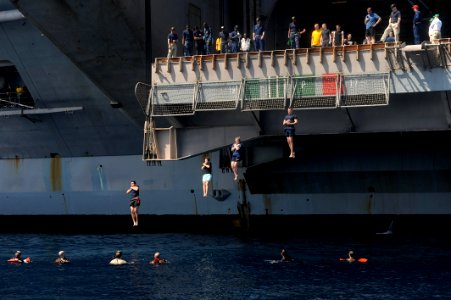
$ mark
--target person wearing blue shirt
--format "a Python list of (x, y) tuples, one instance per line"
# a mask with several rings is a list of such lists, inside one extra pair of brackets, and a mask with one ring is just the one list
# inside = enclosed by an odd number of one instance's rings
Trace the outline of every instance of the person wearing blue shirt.
[(218, 35), (218, 36), (221, 40), (220, 54), (221, 53), (228, 53), (229, 51), (228, 47), (229, 41), (229, 34), (226, 30), (225, 32), (224, 26), (221, 26), (221, 30)]
[(168, 53), (167, 58), (171, 58), (177, 55), (177, 48), (178, 36), (175, 30), (175, 27), (171, 27), (171, 31), (168, 35), (167, 40), (168, 38)]
[(204, 55), (205, 53), (205, 47), (204, 36), (203, 31), (198, 28), (198, 26), (196, 26), (195, 25), (193, 34), (195, 47), (196, 51), (196, 55)]
[(414, 40), (414, 44), (421, 44), (422, 23), (422, 15), (420, 11), (419, 10), (419, 6), (417, 5), (413, 5), (412, 8), (414, 12), (413, 23), (413, 30)]
[(204, 22), (203, 27), (203, 36), (205, 47), (205, 51), (203, 52), (208, 55), (212, 53), (212, 49), (213, 39), (211, 27), (209, 26), (207, 22)]
[(232, 31), (229, 35), (231, 46), (230, 52), (234, 53), (238, 52), (239, 48), (239, 44), (241, 37), (241, 35), (239, 31), (238, 30), (238, 25), (235, 25), (234, 27), (234, 31)]
[(375, 28), (381, 21), (381, 17), (377, 14), (373, 12), (371, 7), (367, 7), (367, 14), (364, 20), (364, 23), (366, 27), (365, 36), (368, 44), (374, 44), (375, 42), (375, 34), (376, 36)]
[(290, 158), (295, 158), (294, 145), (295, 127), (298, 123), (298, 116), (293, 112), (293, 108), (289, 107), (287, 111), (287, 115), (284, 117), (282, 125), (283, 125), (285, 135), (286, 135), (287, 142), (290, 149)]
[(184, 56), (191, 56), (193, 55), (194, 37), (193, 32), (190, 27), (190, 25), (186, 25), (186, 29), (183, 31), (182, 36), (182, 41), (184, 52)]
[(261, 23), (261, 19), (258, 17), (256, 20), (256, 24), (254, 25), (253, 34), (253, 39), (254, 43), (255, 51), (264, 51), (265, 45), (265, 39), (264, 41), (265, 35), (265, 29), (263, 25)]
[(288, 32), (288, 38), (290, 42), (290, 47), (291, 49), (300, 48), (300, 39), (302, 34), (306, 32), (305, 28), (301, 31), (297, 25), (295, 16), (291, 17), (292, 21), (289, 25)]

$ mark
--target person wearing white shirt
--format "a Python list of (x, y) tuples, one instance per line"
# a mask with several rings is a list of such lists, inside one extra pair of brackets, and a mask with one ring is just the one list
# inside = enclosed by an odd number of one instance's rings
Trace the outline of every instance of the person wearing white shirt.
[(248, 38), (246, 33), (243, 33), (243, 37), (241, 38), (240, 45), (240, 50), (243, 52), (248, 52), (250, 49), (250, 38)]
[(432, 43), (438, 43), (438, 41), (441, 37), (441, 32), (442, 22), (439, 18), (439, 14), (435, 14), (431, 20), (428, 33), (429, 33), (430, 41)]

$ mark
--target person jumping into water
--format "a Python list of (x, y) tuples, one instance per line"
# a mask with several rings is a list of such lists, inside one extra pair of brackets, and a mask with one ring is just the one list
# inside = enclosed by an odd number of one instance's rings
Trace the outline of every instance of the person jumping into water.
[(238, 180), (238, 165), (241, 158), (240, 149), (241, 151), (241, 144), (240, 137), (236, 137), (234, 141), (234, 143), (231, 148), (232, 154), (231, 164), (231, 168), (234, 174), (234, 179), (235, 181)]
[(130, 210), (133, 223), (133, 226), (138, 226), (138, 212), (140, 204), (139, 190), (139, 186), (136, 183), (136, 181), (131, 181), (130, 186), (130, 187), (126, 192), (127, 194), (131, 194), (130, 205)]
[(293, 108), (289, 107), (287, 111), (288, 114), (285, 117), (283, 121), (284, 130), (289, 148), (290, 148), (290, 158), (295, 158), (294, 145), (295, 127), (298, 123), (298, 119), (297, 115), (293, 113)]

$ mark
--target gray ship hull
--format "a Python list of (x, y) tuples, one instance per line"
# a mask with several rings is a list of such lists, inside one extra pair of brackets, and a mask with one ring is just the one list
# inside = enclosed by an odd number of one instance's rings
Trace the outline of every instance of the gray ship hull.
[[(9, 97), (0, 110), (0, 221), (7, 230), (116, 231), (130, 229), (129, 198), (125, 192), (131, 179), (136, 180), (141, 188), (141, 230), (150, 231), (193, 227), (199, 229), (221, 228), (298, 229), (304, 231), (343, 231), (364, 229), (373, 232), (384, 232), (393, 219), (405, 232), (410, 224), (419, 228), (425, 221), (433, 227), (448, 220), (451, 210), (450, 108), (449, 44), (426, 52), (422, 49), (409, 56), (396, 47), (353, 46), (340, 48), (269, 52), (166, 59), (149, 57), (148, 50), (159, 56), (165, 55), (167, 28), (158, 22), (152, 30), (144, 25), (143, 3), (120, 1), (97, 7), (92, 1), (87, 8), (69, 0), (66, 7), (57, 1), (36, 2), (23, 0), (14, 5), (7, 1), (0, 1), (1, 9), (19, 9), (25, 16), (0, 23), (0, 67), (7, 82), (26, 85), (32, 98), (29, 107)], [(249, 79), (264, 80), (277, 77), (286, 80), (276, 88), (292, 85), (292, 91), (284, 91), (282, 106), (267, 109), (245, 110), (244, 98), (230, 96), (225, 102), (235, 102), (231, 110), (209, 109), (208, 97), (199, 111), (192, 108), (195, 97), (190, 94), (180, 102), (192, 110), (184, 115), (152, 115), (149, 111), (152, 100), (147, 90), (139, 104), (132, 90), (137, 81), (148, 83), (156, 95), (162, 85), (183, 85), (194, 91), (203, 83), (226, 84), (232, 82), (239, 86)], [(340, 107), (338, 101), (327, 107), (299, 110), (300, 122), (295, 139), (296, 160), (288, 160), (287, 146), (280, 124), (290, 97), (296, 96), (296, 85), (290, 83), (294, 76), (325, 75), (344, 79), (357, 75), (349, 87), (359, 85), (359, 76), (376, 73), (384, 102), (380, 106)], [(241, 135), (246, 152), (238, 181), (234, 181), (227, 159), (229, 144), (236, 135)], [(149, 130), (142, 125), (151, 116), (161, 130), (158, 136), (161, 157), (145, 157)], [(208, 197), (202, 197), (201, 164), (206, 154), (212, 159), (213, 176)], [(210, 8), (199, 0), (198, 7), (208, 12), (219, 26), (219, 15), (225, 13), (223, 1), (217, 1)], [(165, 8), (165, 3), (154, 1), (153, 17)], [(261, 9), (272, 10), (271, 1), (263, 1)], [(104, 19), (100, 20), (92, 13), (105, 10)], [(367, 91), (361, 86), (357, 91), (353, 100)], [(13, 81), (5, 71), (17, 70)], [(179, 10), (180, 20), (184, 20), (183, 10)], [(156, 42), (149, 47), (147, 37)], [(278, 20), (275, 12), (270, 24)]]

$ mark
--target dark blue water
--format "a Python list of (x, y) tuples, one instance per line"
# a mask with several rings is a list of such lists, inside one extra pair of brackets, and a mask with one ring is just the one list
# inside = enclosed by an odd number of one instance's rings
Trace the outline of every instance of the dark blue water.
[[(137, 235), (0, 235), (0, 299), (260, 299), (438, 299), (451, 298), (451, 247), (449, 241), (422, 237), (417, 238), (399, 239), (393, 236), (368, 239), (364, 241), (334, 237), (292, 237), (288, 238), (242, 237), (227, 235), (169, 234), (141, 234)], [(19, 249), (34, 261), (28, 265), (12, 265), (5, 262)], [(345, 256), (349, 249), (355, 250), (357, 256), (369, 258), (368, 264), (340, 262), (337, 258)], [(284, 247), (297, 260), (292, 263), (271, 264), (265, 260), (279, 259), (279, 251)], [(123, 266), (109, 266), (108, 262), (116, 249), (122, 250), (125, 258), (131, 264)], [(169, 265), (153, 266), (148, 263), (155, 251), (160, 251), (162, 256), (170, 261)], [(59, 266), (52, 264), (61, 248), (72, 262), (67, 265)]]

